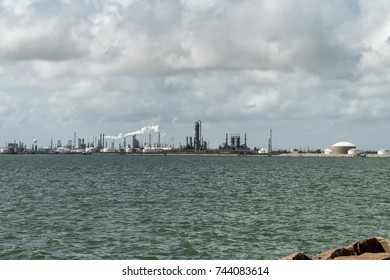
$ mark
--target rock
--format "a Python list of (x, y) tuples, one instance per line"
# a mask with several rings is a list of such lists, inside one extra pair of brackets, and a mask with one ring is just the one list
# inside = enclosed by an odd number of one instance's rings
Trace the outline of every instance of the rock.
[(360, 255), (366, 253), (384, 253), (385, 251), (383, 247), (379, 241), (378, 242), (378, 238), (369, 238), (371, 239), (367, 239), (361, 240), (347, 247), (346, 249), (352, 252), (352, 255)]
[(332, 254), (335, 250), (333, 249), (331, 250), (329, 250), (321, 253), (317, 255), (312, 258), (314, 260), (326, 260), (330, 259), (330, 258)]
[(333, 259), (339, 257), (345, 256), (349, 256), (353, 255), (351, 251), (347, 249), (342, 247), (343, 248), (339, 248), (326, 251), (312, 258), (315, 260), (328, 260)]
[(332, 259), (343, 256), (349, 256), (353, 255), (350, 250), (349, 250), (345, 248), (339, 248), (335, 250), (334, 250), (330, 256), (330, 259)]
[(294, 253), (292, 254), (282, 258), (281, 260), (311, 260), (311, 258), (310, 258), (304, 254), (302, 253)]
[(346, 247), (341, 247), (336, 249), (332, 249), (319, 254), (311, 258), (301, 253), (295, 253), (285, 257), (281, 260), (342, 260), (390, 260), (390, 241), (386, 240), (381, 237), (375, 237), (377, 238), (372, 238), (360, 240)]
[(363, 253), (365, 254), (358, 255), (344, 256), (337, 257), (333, 260), (390, 260), (390, 253)]
[(386, 240), (385, 239), (381, 237), (377, 237), (377, 239), (381, 244), (385, 252), (390, 253), (390, 241)]

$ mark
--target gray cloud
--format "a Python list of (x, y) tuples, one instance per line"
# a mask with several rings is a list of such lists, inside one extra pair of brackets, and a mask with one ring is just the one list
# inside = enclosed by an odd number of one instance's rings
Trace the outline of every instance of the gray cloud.
[(61, 11), (63, 7), (59, 6), (54, 10), (48, 2), (48, 7), (40, 5), (44, 3), (37, 2), (38, 7), (34, 6), (34, 1), (16, 1), (18, 2), (3, 1), (2, 5), (4, 9), (1, 14), (0, 25), (0, 33), (2, 39), (0, 43), (0, 59), (16, 61), (31, 60), (49, 60), (58, 61), (78, 58), (88, 53), (88, 49), (84, 44), (84, 35), (77, 22), (65, 13), (61, 13), (57, 14), (56, 11)]
[[(7, 124), (7, 132), (3, 131), (3, 142), (19, 138), (28, 142), (30, 138), (63, 138), (77, 130), (86, 137), (104, 131), (112, 135), (157, 124), (167, 137), (182, 138), (193, 133), (193, 122), (201, 118), (204, 124), (205, 134), (216, 145), (223, 141), (225, 133), (249, 133), (250, 146), (258, 146), (271, 126), (280, 130), (280, 146), (318, 145), (323, 149), (343, 136), (367, 146), (385, 145), (386, 135), (382, 132), (389, 114), (388, 89), (390, 59), (389, 48), (390, 24), (387, 19), (390, 8), (386, 1), (253, 1), (138, 1), (134, 0), (88, 1), (16, 1), (2, 0), (0, 4), (0, 119)], [(369, 124), (378, 126), (378, 143), (371, 144), (361, 132)], [(357, 128), (344, 135), (343, 126)], [(26, 129), (12, 130), (15, 126)], [(295, 137), (285, 135), (296, 132)]]

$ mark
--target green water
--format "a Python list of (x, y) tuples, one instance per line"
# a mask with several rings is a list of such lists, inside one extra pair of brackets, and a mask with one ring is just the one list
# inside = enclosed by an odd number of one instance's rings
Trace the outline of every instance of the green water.
[(359, 239), (377, 236), (390, 237), (390, 193), (389, 182), (390, 159), (376, 158), (244, 157), (160, 156), (10, 155), (1, 155), (0, 163), (0, 259), (276, 259), (297, 251), (312, 255), (331, 248), (347, 245)]

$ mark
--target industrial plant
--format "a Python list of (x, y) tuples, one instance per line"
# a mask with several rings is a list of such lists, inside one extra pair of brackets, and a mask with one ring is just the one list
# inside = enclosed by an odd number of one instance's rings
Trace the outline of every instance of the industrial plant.
[(202, 127), (201, 121), (197, 121), (196, 123), (195, 121), (195, 132), (194, 137), (193, 139), (191, 135), (186, 137), (186, 142), (185, 146), (180, 148), (183, 151), (195, 151), (197, 152), (202, 151), (206, 151), (207, 149), (207, 142), (203, 140), (201, 131)]
[[(57, 140), (55, 146), (52, 139), (48, 147), (38, 146), (38, 139), (33, 139), (31, 145), (15, 141), (11, 143), (5, 143), (4, 147), (0, 148), (0, 154), (62, 154), (107, 155), (111, 154), (126, 155), (155, 154), (198, 154), (221, 155), (300, 155), (304, 154), (308, 155), (339, 156), (358, 156), (362, 157), (366, 156), (366, 152), (358, 149), (356, 145), (345, 141), (335, 143), (330, 149), (310, 151), (305, 152), (300, 149), (293, 149), (289, 151), (283, 150), (273, 150), (272, 143), (272, 128), (269, 132), (268, 147), (256, 148), (251, 149), (247, 144), (247, 134), (243, 133), (243, 137), (238, 133), (225, 134), (225, 141), (216, 149), (211, 149), (202, 132), (202, 122), (199, 120), (194, 123), (193, 134), (186, 137), (185, 144), (175, 148), (173, 138), (167, 143), (161, 143), (161, 135), (158, 126), (148, 126), (134, 132), (116, 136), (106, 136), (103, 132), (96, 136), (92, 136), (90, 141), (87, 141), (83, 138), (78, 137), (75, 131), (73, 135), (73, 140), (68, 140), (64, 145), (61, 140)], [(377, 152), (377, 156), (390, 156), (390, 150), (382, 149)], [(152, 137), (151, 132), (158, 133), (158, 139), (157, 143), (152, 143)], [(142, 141), (137, 137), (149, 133), (148, 140)]]
[[(108, 136), (101, 132), (98, 136), (92, 136), (90, 142), (83, 138), (78, 137), (75, 131), (73, 135), (73, 140), (68, 140), (64, 145), (61, 140), (57, 140), (55, 145), (51, 139), (50, 146), (44, 147), (38, 145), (38, 139), (33, 139), (31, 146), (25, 144), (20, 142), (16, 143), (7, 143), (0, 151), (0, 153), (9, 154), (109, 154), (155, 154), (180, 153), (185, 154), (220, 153), (227, 154), (258, 153), (257, 150), (251, 151), (247, 144), (247, 136), (245, 133), (243, 141), (240, 134), (234, 133), (230, 134), (230, 142), (226, 133), (226, 141), (216, 149), (210, 149), (207, 141), (203, 138), (202, 129), (202, 121), (199, 120), (194, 123), (193, 134), (186, 137), (185, 144), (175, 148), (173, 138), (167, 143), (163, 144), (160, 142), (161, 136), (157, 126), (144, 127), (138, 131), (126, 134), (127, 135)], [(149, 133), (149, 139), (141, 143), (139, 136), (149, 132), (154, 132), (158, 133), (158, 143), (152, 143), (152, 135)]]
[(332, 153), (335, 154), (348, 154), (348, 151), (352, 149), (356, 149), (356, 145), (353, 144), (349, 142), (339, 142), (332, 145)]
[(220, 145), (219, 150), (224, 151), (234, 151), (247, 152), (251, 149), (247, 146), (246, 141), (246, 133), (244, 136), (244, 142), (245, 143), (241, 144), (241, 138), (240, 134), (231, 134), (230, 137), (230, 144), (229, 146), (228, 138), (228, 134), (226, 134), (226, 142), (225, 140), (224, 144)]

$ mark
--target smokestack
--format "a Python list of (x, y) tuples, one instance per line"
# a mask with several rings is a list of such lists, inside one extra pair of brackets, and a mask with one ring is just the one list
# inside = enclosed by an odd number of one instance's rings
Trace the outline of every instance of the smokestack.
[(199, 136), (200, 144), (200, 148), (203, 149), (203, 145), (202, 130), (202, 123), (203, 122), (199, 121)]
[(228, 145), (228, 133), (226, 133), (226, 136), (225, 147), (229, 146)]
[(194, 146), (195, 150), (199, 151), (201, 148), (201, 121), (197, 121), (196, 123), (195, 121), (195, 129)]

